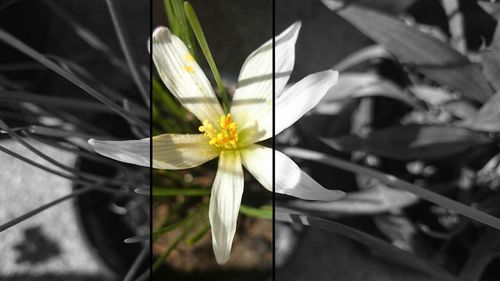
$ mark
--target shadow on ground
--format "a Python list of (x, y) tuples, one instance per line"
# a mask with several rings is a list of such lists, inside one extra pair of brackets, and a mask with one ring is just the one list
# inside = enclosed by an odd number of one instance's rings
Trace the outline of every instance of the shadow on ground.
[(16, 261), (17, 264), (23, 263), (27, 263), (32, 265), (41, 263), (49, 259), (57, 257), (61, 254), (61, 250), (58, 243), (43, 233), (41, 227), (37, 226), (33, 226), (35, 227), (30, 227), (24, 230), (24, 238), (21, 242), (14, 246), (14, 248), (18, 254)]

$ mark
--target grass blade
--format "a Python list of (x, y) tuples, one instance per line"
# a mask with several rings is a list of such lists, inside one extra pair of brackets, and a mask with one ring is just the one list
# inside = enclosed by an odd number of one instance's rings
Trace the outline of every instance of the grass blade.
[(77, 190), (68, 195), (62, 197), (41, 206), (18, 217), (0, 225), (0, 233), (26, 220), (52, 207), (69, 199), (79, 196), (88, 192), (96, 188), (95, 186), (88, 186)]
[(186, 2), (184, 4), (184, 9), (188, 20), (194, 33), (200, 47), (207, 61), (212, 72), (217, 85), (219, 91), (223, 101), (223, 107), (225, 112), (228, 113), (229, 107), (229, 102), (226, 90), (225, 89), (221, 77), (209, 48), (209, 47), (200, 23), (196, 14), (190, 3)]
[(61, 67), (43, 55), (22, 42), (4, 30), (0, 28), (0, 41), (2, 41), (8, 45), (37, 61), (49, 69), (61, 76), (103, 103), (119, 115), (132, 124), (144, 127), (149, 127), (148, 125), (133, 116), (130, 116), (127, 112), (90, 86), (74, 75)]
[(423, 199), (443, 207), (454, 211), (470, 219), (500, 230), (500, 219), (496, 217), (458, 202), (445, 197), (429, 190), (408, 182), (402, 180), (392, 175), (386, 174), (373, 169), (368, 168), (343, 160), (329, 156), (323, 153), (299, 148), (288, 148), (284, 150), (290, 156), (308, 160), (314, 161), (338, 168), (358, 174), (362, 174), (374, 178), (378, 179), (382, 182), (392, 187), (400, 188), (416, 195)]
[(151, 106), (151, 103), (149, 95), (149, 91), (143, 81), (139, 72), (140, 67), (131, 49), (129, 40), (125, 30), (123, 27), (125, 26), (120, 12), (118, 8), (115, 4), (115, 0), (108, 0), (106, 1), (118, 39), (121, 48), (123, 52), (130, 72), (133, 80), (142, 96), (143, 99), (148, 108)]
[(378, 255), (382, 255), (387, 258), (390, 258), (391, 262), (397, 262), (401, 264), (421, 271), (434, 276), (439, 277), (439, 280), (448, 281), (456, 281), (455, 277), (440, 268), (421, 259), (408, 252), (402, 250), (380, 239), (350, 227), (339, 223), (321, 218), (311, 216), (300, 212), (288, 210), (281, 207), (276, 207), (275, 218), (276, 220), (290, 223), (295, 223), (318, 228), (333, 232), (350, 238), (374, 250)]
[(102, 40), (94, 33), (79, 22), (73, 17), (65, 10), (59, 5), (53, 1), (49, 0), (43, 0), (42, 3), (48, 6), (56, 14), (72, 28), (76, 35), (77, 35), (90, 46), (101, 53), (110, 60), (111, 64), (115, 66), (119, 69), (125, 74), (129, 74), (127, 68), (126, 64), (118, 57), (114, 53), (106, 43)]
[(183, 188), (163, 188), (153, 187), (153, 197), (158, 197), (179, 196), (202, 196), (209, 195), (211, 191), (209, 189), (205, 189)]
[(271, 220), (273, 218), (272, 207), (270, 206), (264, 206), (260, 208), (256, 208), (244, 205), (240, 205), (240, 212), (245, 215), (252, 217), (258, 218)]
[(134, 279), (132, 279), (136, 274), (140, 267), (142, 262), (148, 257), (149, 247), (150, 249), (149, 245), (145, 245), (139, 254), (134, 261), (132, 265), (127, 273), (124, 278), (123, 281), (131, 281)]

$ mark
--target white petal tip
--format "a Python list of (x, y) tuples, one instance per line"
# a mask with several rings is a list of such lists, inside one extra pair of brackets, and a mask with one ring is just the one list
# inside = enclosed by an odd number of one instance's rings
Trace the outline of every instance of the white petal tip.
[(327, 193), (330, 193), (326, 196), (323, 196), (323, 198), (319, 200), (321, 201), (335, 201), (340, 199), (344, 197), (346, 194), (345, 192), (338, 190), (332, 190)]
[(291, 25), (291, 29), (295, 29), (300, 30), (302, 23), (301, 21), (299, 21), (295, 22), (295, 23)]
[(94, 151), (99, 154), (118, 161), (141, 166), (149, 167), (150, 149), (149, 138), (139, 140), (115, 141), (102, 141), (91, 139), (87, 141)]
[(229, 256), (227, 255), (225, 255), (220, 257), (216, 255), (216, 260), (219, 265), (224, 265), (229, 260)]
[(169, 29), (169, 28), (163, 26), (159, 26), (154, 29), (152, 37), (154, 38), (158, 36), (162, 33), (167, 33), (167, 34), (171, 33)]

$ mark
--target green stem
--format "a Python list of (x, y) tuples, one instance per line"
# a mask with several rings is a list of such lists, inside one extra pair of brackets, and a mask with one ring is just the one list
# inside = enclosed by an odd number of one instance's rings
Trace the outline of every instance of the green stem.
[(156, 197), (178, 196), (182, 195), (185, 196), (202, 196), (209, 195), (211, 191), (208, 189), (185, 188), (163, 188), (153, 187), (153, 196)]
[(184, 9), (186, 16), (196, 38), (213, 74), (215, 80), (220, 94), (222, 98), (222, 102), (223, 108), (226, 113), (229, 113), (229, 100), (220, 75), (212, 55), (208, 46), (207, 41), (198, 18), (193, 8), (189, 2), (184, 2)]

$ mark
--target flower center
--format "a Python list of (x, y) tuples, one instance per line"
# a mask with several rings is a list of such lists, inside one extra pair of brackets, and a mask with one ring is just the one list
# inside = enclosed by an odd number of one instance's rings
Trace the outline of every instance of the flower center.
[(237, 124), (232, 120), (230, 112), (229, 114), (220, 116), (219, 125), (220, 129), (215, 128), (208, 120), (203, 121), (203, 125), (199, 127), (199, 131), (203, 133), (210, 139), (209, 144), (222, 149), (236, 149), (238, 146), (238, 135)]

